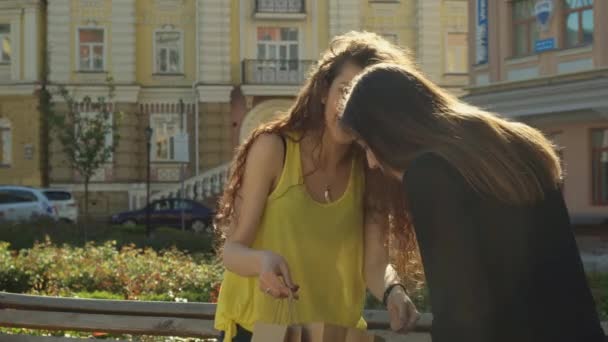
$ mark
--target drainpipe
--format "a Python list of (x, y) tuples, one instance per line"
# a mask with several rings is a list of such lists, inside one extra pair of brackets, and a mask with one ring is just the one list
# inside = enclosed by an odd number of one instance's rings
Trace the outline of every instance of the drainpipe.
[(199, 0), (195, 0), (195, 54), (196, 58), (195, 67), (196, 71), (195, 80), (193, 83), (192, 88), (194, 96), (195, 122), (194, 136), (195, 144), (195, 176), (198, 176), (200, 172), (199, 147), (199, 96), (197, 88), (199, 84), (199, 73), (200, 65), (199, 55), (200, 51), (199, 32)]
[(195, 142), (194, 146), (195, 154), (194, 158), (195, 164), (195, 176), (198, 176), (200, 172), (199, 149), (199, 96), (198, 92), (197, 87), (200, 83), (198, 81), (194, 81), (192, 87), (194, 98), (194, 108), (195, 112), (194, 123), (195, 126), (194, 131), (194, 138)]

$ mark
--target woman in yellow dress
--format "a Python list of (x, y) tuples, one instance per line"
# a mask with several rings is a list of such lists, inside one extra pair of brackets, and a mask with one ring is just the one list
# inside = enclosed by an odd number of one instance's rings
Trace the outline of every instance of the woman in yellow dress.
[[(223, 249), (223, 260), (226, 271), (219, 295), (215, 327), (222, 332), (223, 341), (249, 341), (255, 322), (290, 324), (297, 323), (326, 322), (342, 326), (365, 328), (365, 322), (362, 318), (366, 288), (388, 306), (393, 330), (407, 331), (415, 324), (418, 314), (393, 267), (389, 263), (386, 243), (389, 220), (402, 239), (410, 238), (411, 230), (403, 213), (403, 201), (387, 199), (393, 193), (390, 184), (366, 168), (362, 152), (338, 124), (339, 104), (346, 88), (354, 77), (368, 66), (381, 62), (411, 64), (407, 54), (376, 34), (352, 32), (335, 38), (314, 68), (287, 115), (257, 128), (238, 150), (227, 187), (220, 202), (216, 224), (225, 231), (226, 240)], [(288, 305), (280, 300), (292, 296), (300, 298)]]

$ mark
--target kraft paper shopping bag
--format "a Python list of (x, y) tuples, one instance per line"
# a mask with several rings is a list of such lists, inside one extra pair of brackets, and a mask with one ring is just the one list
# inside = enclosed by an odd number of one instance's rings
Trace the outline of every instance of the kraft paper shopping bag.
[(352, 328), (339, 326), (326, 323), (314, 323), (310, 324), (307, 324), (302, 327), (302, 342), (382, 342), (385, 340), (379, 336), (375, 336), (363, 330)]

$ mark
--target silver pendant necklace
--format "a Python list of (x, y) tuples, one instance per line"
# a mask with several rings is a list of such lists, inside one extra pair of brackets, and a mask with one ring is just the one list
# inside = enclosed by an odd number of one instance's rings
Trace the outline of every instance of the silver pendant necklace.
[(330, 186), (328, 185), (326, 185), (326, 188), (324, 194), (325, 201), (328, 203), (331, 203), (332, 199), (331, 201)]

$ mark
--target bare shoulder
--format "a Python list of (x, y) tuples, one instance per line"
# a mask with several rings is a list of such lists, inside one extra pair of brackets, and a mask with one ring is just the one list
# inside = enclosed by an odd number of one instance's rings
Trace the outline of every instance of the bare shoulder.
[(284, 148), (283, 138), (277, 134), (271, 133), (263, 134), (257, 137), (252, 144), (247, 156), (247, 164), (256, 170), (263, 171), (274, 177), (278, 175), (282, 169), (283, 165)]

